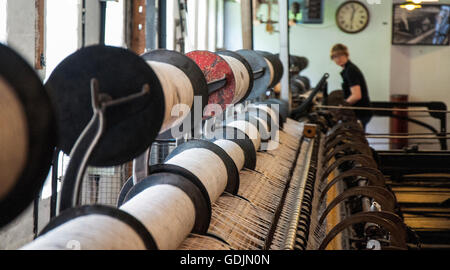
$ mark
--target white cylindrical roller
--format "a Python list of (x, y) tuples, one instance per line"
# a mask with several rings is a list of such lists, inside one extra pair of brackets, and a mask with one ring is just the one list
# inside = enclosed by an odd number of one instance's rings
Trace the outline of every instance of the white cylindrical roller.
[(271, 85), (274, 79), (274, 69), (272, 64), (268, 59), (264, 57), (265, 60), (269, 68), (270, 76), (270, 81), (269, 85)]
[[(176, 249), (188, 235), (194, 227), (196, 214), (194, 204), (187, 194), (179, 188), (171, 185), (156, 185), (148, 188), (136, 195), (119, 208), (138, 219), (149, 231), (159, 249), (170, 250)], [(41, 236), (31, 243), (21, 248), (29, 250), (52, 250), (71, 249), (94, 250), (142, 250), (147, 248), (141, 238), (132, 227), (116, 218), (98, 214), (93, 214), (75, 218), (61, 225)]]
[(272, 120), (272, 122), (278, 125), (279, 125), (279, 113), (270, 107), (275, 105), (271, 105), (259, 104), (250, 104), (249, 107), (252, 108), (257, 108), (266, 111), (270, 116)]
[(265, 120), (255, 115), (251, 114), (258, 122), (256, 123), (258, 128), (261, 139), (262, 140), (266, 140), (270, 139), (270, 131), (269, 127), (267, 123), (267, 119)]
[(139, 235), (127, 224), (115, 218), (104, 215), (92, 214), (75, 218), (61, 225), (39, 237), (37, 239), (21, 248), (27, 250), (62, 250), (66, 249), (89, 250), (141, 250), (145, 249), (144, 243)]
[(123, 205), (120, 209), (136, 217), (147, 229), (153, 237), (159, 249), (164, 250), (172, 250), (177, 248), (193, 229), (195, 222), (195, 208), (193, 203), (189, 196), (184, 191), (177, 187), (170, 185), (157, 185), (148, 188), (138, 194)]
[(220, 55), (230, 66), (233, 72), (235, 79), (236, 84), (235, 95), (232, 102), (234, 104), (238, 102), (245, 96), (250, 84), (250, 75), (248, 71), (243, 63), (237, 59), (233, 57), (224, 55)]
[(181, 117), (171, 115), (173, 107), (178, 104), (184, 104), (191, 108), (194, 100), (194, 90), (191, 82), (187, 75), (181, 70), (175, 66), (165, 63), (153, 61), (147, 61), (156, 74), (161, 84), (164, 93), (165, 103), (165, 115), (163, 125), (160, 131), (161, 133), (180, 123), (184, 119)]
[(23, 106), (14, 92), (14, 89), (0, 76), (0, 161), (0, 200), (9, 193), (22, 173), (27, 161), (28, 137), (28, 132), (27, 121)]
[(195, 175), (204, 185), (209, 195), (211, 202), (215, 202), (218, 197), (223, 193), (227, 185), (228, 177), (225, 164), (219, 156), (210, 150), (201, 148), (191, 148), (184, 151), (168, 160), (166, 164), (176, 165), (186, 169)]
[(246, 134), (252, 141), (255, 148), (255, 151), (258, 151), (260, 147), (261, 143), (261, 137), (259, 132), (256, 126), (249, 122), (244, 120), (237, 120), (226, 124), (226, 126), (233, 127), (234, 127), (240, 130)]
[(239, 145), (232, 141), (228, 140), (217, 140), (213, 142), (220, 147), (225, 151), (226, 151), (228, 155), (232, 158), (239, 172), (244, 166), (245, 162), (245, 157), (244, 153), (242, 149)]

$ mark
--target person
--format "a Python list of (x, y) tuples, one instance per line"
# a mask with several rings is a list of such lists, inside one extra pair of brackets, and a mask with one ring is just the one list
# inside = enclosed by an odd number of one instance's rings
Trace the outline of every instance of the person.
[[(342, 87), (346, 101), (349, 104), (356, 107), (370, 107), (370, 99), (367, 85), (363, 74), (359, 68), (349, 59), (350, 54), (347, 47), (342, 44), (335, 44), (331, 50), (331, 59), (339, 66), (344, 69), (340, 73), (343, 79)], [(367, 125), (367, 124), (371, 119), (373, 115), (372, 111), (368, 110), (355, 110), (356, 117), (359, 119), (365, 130)]]

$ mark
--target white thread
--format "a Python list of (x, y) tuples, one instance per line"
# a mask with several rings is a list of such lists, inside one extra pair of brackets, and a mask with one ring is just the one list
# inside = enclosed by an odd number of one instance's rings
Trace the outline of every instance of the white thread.
[[(120, 209), (130, 214), (139, 220), (147, 229), (154, 239), (159, 249), (176, 249), (189, 234), (195, 223), (195, 208), (192, 201), (186, 193), (177, 187), (170, 185), (156, 185), (146, 189), (125, 203)], [(112, 250), (143, 250), (145, 246), (140, 236), (127, 224), (117, 219), (103, 215), (93, 214), (87, 216), (79, 217), (69, 221), (45, 234), (20, 249), (37, 250), (55, 250), (68, 249), (71, 243), (79, 244), (79, 250), (101, 250), (105, 249)]]
[(269, 114), (273, 123), (279, 124), (279, 116), (277, 112), (274, 109), (273, 110), (271, 106), (263, 104), (251, 104), (250, 103), (249, 108), (255, 108), (263, 110)]
[(189, 234), (192, 230), (195, 223), (195, 208), (193, 202), (187, 194), (179, 188), (171, 185), (158, 185), (145, 189), (123, 205), (120, 209), (125, 211), (132, 215), (142, 222), (153, 237), (159, 249), (164, 250), (171, 250), (176, 249)]
[(266, 120), (264, 120), (256, 115), (256, 113), (249, 113), (257, 120), (258, 120), (257, 124), (261, 139), (263, 140), (267, 140), (270, 139), (270, 134), (268, 125)]
[(245, 161), (245, 157), (244, 153), (242, 149), (239, 145), (232, 141), (228, 140), (217, 140), (213, 142), (220, 147), (227, 152), (227, 153), (233, 160), (239, 172), (244, 167)]
[(0, 75), (0, 150), (0, 200), (9, 193), (22, 173), (23, 170), (26, 164), (28, 144), (28, 131), (27, 122), (23, 107), (21, 103), (14, 92), (14, 90)]
[[(61, 225), (39, 237), (37, 239), (21, 248), (23, 250), (60, 250), (71, 249), (70, 243), (79, 243), (79, 249), (84, 250), (141, 250), (145, 249), (144, 243), (139, 235), (127, 224), (115, 218), (104, 215), (92, 214), (75, 218)], [(146, 209), (141, 210), (145, 211)]]
[(272, 63), (266, 58), (264, 58), (269, 68), (270, 74), (270, 82), (268, 86), (269, 87), (272, 83), (274, 79), (274, 69)]
[(175, 66), (165, 63), (151, 61), (147, 61), (158, 77), (164, 93), (165, 103), (165, 114), (163, 126), (160, 131), (161, 133), (182, 122), (183, 118), (181, 117), (175, 117), (171, 115), (172, 109), (176, 104), (184, 104), (192, 108), (194, 97), (194, 90), (190, 80), (184, 72)]
[(212, 204), (221, 195), (226, 188), (228, 177), (225, 165), (220, 157), (210, 150), (201, 148), (193, 148), (186, 150), (167, 161), (166, 164), (173, 164), (185, 168), (199, 178), (207, 190)]
[(244, 132), (252, 141), (255, 148), (255, 151), (258, 151), (260, 147), (261, 143), (261, 137), (259, 132), (256, 126), (251, 123), (247, 121), (241, 120), (236, 120), (225, 125), (229, 127), (234, 127)]
[(243, 63), (237, 59), (233, 57), (222, 55), (221, 56), (222, 58), (226, 60), (226, 61), (230, 66), (233, 72), (235, 78), (236, 84), (235, 94), (232, 103), (234, 104), (238, 102), (246, 95), (247, 91), (249, 91), (250, 80), (250, 76), (248, 71)]

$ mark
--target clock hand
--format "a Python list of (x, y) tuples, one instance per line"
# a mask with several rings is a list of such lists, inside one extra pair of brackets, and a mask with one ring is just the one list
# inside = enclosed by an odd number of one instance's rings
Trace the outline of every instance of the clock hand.
[(350, 27), (351, 25), (351, 29), (353, 29), (354, 17), (354, 16), (356, 12), (356, 10), (352, 4), (353, 13), (352, 11), (352, 13)]

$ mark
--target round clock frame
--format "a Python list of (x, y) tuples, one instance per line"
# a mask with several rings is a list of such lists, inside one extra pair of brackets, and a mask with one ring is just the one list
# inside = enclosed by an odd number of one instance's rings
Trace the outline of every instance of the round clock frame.
[[(338, 8), (336, 12), (336, 24), (339, 28), (342, 31), (349, 34), (355, 34), (361, 32), (366, 29), (369, 24), (370, 20), (370, 13), (367, 7), (362, 2), (351, 0), (353, 1), (347, 1), (341, 4)], [(356, 4), (364, 8), (367, 14), (367, 20), (363, 27), (360, 28), (355, 31), (350, 31), (346, 29), (346, 28), (342, 26), (338, 18), (341, 11), (345, 6), (349, 5), (350, 4)]]

